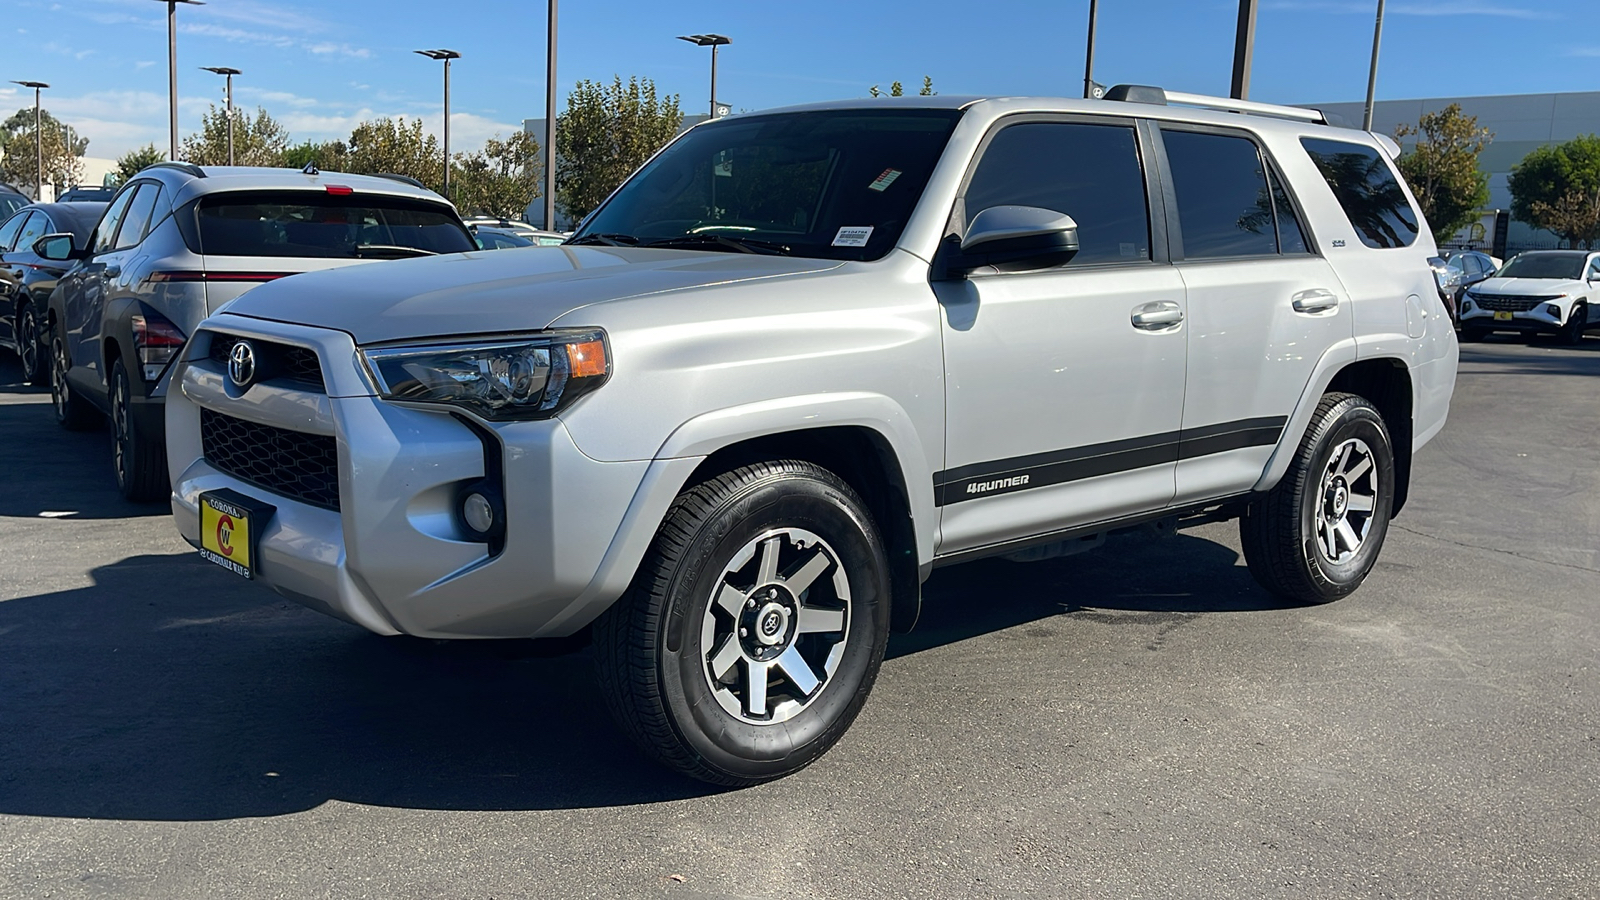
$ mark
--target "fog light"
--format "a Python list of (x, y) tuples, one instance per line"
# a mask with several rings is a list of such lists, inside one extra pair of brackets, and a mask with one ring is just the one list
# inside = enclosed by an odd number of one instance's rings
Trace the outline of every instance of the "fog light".
[(463, 518), (469, 528), (481, 535), (488, 535), (495, 527), (495, 508), (493, 503), (481, 493), (474, 492), (467, 495), (462, 504), (462, 512)]
[(1462, 309), (1463, 312), (1472, 311), (1475, 307), (1472, 300), (1468, 299), (1463, 300)]
[(1546, 310), (1547, 314), (1559, 320), (1561, 317), (1561, 308), (1555, 304), (1546, 304)]

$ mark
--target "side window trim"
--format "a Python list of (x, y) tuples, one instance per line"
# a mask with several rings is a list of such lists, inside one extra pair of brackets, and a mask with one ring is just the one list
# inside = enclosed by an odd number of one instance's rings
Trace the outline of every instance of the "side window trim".
[(16, 213), (0, 222), (0, 228), (10, 225), (12, 221), (16, 221), (16, 228), (9, 237), (5, 239), (5, 243), (0, 243), (0, 253), (11, 251), (24, 226), (33, 213), (29, 211)]
[(1306, 253), (1285, 253), (1282, 249), (1282, 234), (1278, 227), (1277, 203), (1271, 203), (1278, 252), (1271, 254), (1193, 259), (1187, 259), (1183, 251), (1181, 221), (1179, 221), (1175, 193), (1167, 204), (1169, 241), (1172, 261), (1199, 264), (1226, 262), (1273, 260), (1288, 256), (1322, 256), (1321, 251), (1298, 197), (1287, 180), (1281, 177), (1281, 168), (1265, 144), (1253, 133), (1247, 130), (1178, 121), (1152, 121), (1152, 137), (1155, 143), (1164, 184), (1173, 184), (1166, 146), (1160, 135), (1161, 130), (1183, 131), (1247, 139), (1254, 145), (1264, 165), (1269, 193), (1274, 186), (1282, 188), (1295, 212), (1308, 248)]
[[(135, 182), (119, 191), (108, 206), (90, 236), (87, 247), (89, 256), (92, 257), (113, 251), (117, 232), (119, 230), (127, 209), (131, 204), (135, 193), (142, 182)], [(112, 217), (115, 213), (114, 228), (109, 236), (101, 235), (101, 229)], [(126, 199), (126, 203), (121, 202)]]
[(1075, 113), (1013, 113), (997, 119), (982, 138), (963, 175), (945, 227), (945, 238), (964, 234), (967, 218), (965, 199), (974, 176), (990, 145), (1003, 129), (1016, 125), (1039, 123), (1126, 127), (1134, 130), (1145, 192), (1146, 214), (1150, 231), (1151, 259), (1078, 264), (1071, 267), (1072, 271), (1157, 265), (1171, 263), (1164, 209), (1170, 202), (1164, 185), (1170, 184), (1170, 177), (1155, 172), (1156, 161), (1147, 131), (1148, 121), (1136, 117)]

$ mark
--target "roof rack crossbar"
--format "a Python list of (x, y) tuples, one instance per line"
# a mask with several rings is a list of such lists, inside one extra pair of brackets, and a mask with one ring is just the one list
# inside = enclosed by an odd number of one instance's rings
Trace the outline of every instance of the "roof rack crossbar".
[(207, 177), (205, 172), (198, 166), (189, 162), (175, 161), (161, 161), (153, 164), (145, 168), (169, 168), (184, 172), (198, 178), (203, 178)]
[(1155, 87), (1128, 85), (1118, 85), (1106, 91), (1106, 100), (1150, 103), (1161, 105), (1171, 104), (1310, 122), (1318, 124), (1328, 124), (1325, 115), (1318, 110), (1202, 95), (1168, 91)]

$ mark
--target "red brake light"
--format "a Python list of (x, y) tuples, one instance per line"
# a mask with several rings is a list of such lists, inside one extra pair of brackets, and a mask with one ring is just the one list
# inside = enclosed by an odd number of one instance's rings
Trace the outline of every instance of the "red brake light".
[(350, 195), (354, 193), (353, 188), (347, 186), (330, 184), (326, 186), (326, 190), (329, 194), (336, 195)]

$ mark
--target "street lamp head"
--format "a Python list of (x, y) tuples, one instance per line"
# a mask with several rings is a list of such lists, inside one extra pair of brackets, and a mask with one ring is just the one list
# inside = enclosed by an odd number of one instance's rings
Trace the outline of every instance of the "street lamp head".
[(51, 87), (48, 83), (33, 81), (12, 81), (11, 83), (17, 84), (27, 88), (38, 90)]
[(447, 49), (433, 49), (431, 50), (416, 50), (415, 53), (422, 55), (434, 60), (451, 60), (461, 58), (461, 53)]
[(680, 36), (677, 38), (700, 46), (721, 46), (731, 44), (731, 38), (723, 35), (715, 34), (698, 34), (687, 36)]
[(202, 70), (225, 76), (238, 75), (242, 74), (241, 70), (228, 67), (200, 67)]

